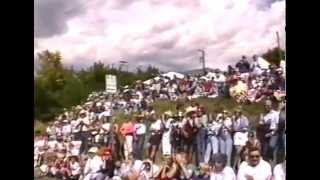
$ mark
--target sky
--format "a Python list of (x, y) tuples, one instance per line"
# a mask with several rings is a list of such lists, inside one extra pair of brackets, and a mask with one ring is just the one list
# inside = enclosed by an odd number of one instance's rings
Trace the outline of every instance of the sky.
[(244, 54), (251, 58), (253, 54), (260, 54), (272, 48), (277, 46), (276, 32), (278, 31), (280, 36), (280, 46), (285, 49), (285, 0), (279, 0), (66, 0), (35, 0), (34, 7), (34, 36), (34, 50), (35, 58), (37, 53), (47, 49), (51, 51), (60, 51), (63, 58), (63, 64), (78, 69), (90, 66), (97, 61), (118, 66), (120, 61), (127, 61), (129, 69), (133, 70), (137, 67), (155, 66), (164, 71), (182, 71), (200, 68), (202, 67), (199, 61), (200, 53), (197, 49), (204, 49), (206, 53), (206, 67), (224, 69), (230, 64), (235, 64)]

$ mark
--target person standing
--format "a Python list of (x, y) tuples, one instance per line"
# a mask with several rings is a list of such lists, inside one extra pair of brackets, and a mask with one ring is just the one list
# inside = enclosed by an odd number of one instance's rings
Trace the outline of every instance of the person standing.
[(160, 145), (164, 128), (163, 125), (162, 121), (159, 118), (155, 120), (156, 119), (152, 118), (150, 119), (153, 120), (153, 121), (150, 126), (149, 130), (151, 135), (150, 134), (149, 143), (150, 147), (149, 148), (149, 157), (154, 163), (155, 161), (155, 157)]
[(200, 162), (204, 162), (204, 157), (206, 145), (206, 129), (208, 121), (208, 115), (205, 111), (204, 107), (200, 107), (197, 112), (197, 115), (196, 124), (199, 130), (196, 136), (197, 150), (197, 154), (196, 159), (198, 165)]
[(248, 136), (249, 122), (247, 117), (243, 115), (242, 111), (239, 107), (238, 109), (236, 109), (234, 118), (233, 119), (233, 126), (234, 138), (235, 154), (233, 168), (236, 169), (240, 164), (240, 153), (241, 149), (245, 146), (248, 139)]
[(261, 156), (260, 150), (257, 148), (251, 148), (249, 151), (248, 161), (245, 161), (241, 163), (237, 176), (237, 180), (271, 180), (272, 176), (272, 174), (271, 165), (267, 162), (262, 159)]
[(143, 159), (144, 145), (146, 130), (146, 126), (143, 121), (144, 120), (144, 116), (141, 114), (142, 115), (137, 115), (136, 118), (135, 128), (136, 130), (133, 147), (134, 151), (134, 158), (137, 159), (141, 160)]
[(195, 123), (196, 115), (196, 107), (187, 107), (186, 112), (186, 117), (187, 118), (183, 119), (182, 126), (182, 133), (183, 137), (184, 147), (185, 153), (186, 151), (188, 155), (187, 158), (188, 162), (191, 162), (192, 160), (193, 154), (193, 150), (196, 149), (196, 135), (198, 131), (198, 128)]
[(263, 151), (263, 157), (268, 161), (273, 161), (276, 159), (275, 156), (275, 151), (277, 147), (277, 143), (278, 139), (279, 136), (277, 131), (279, 119), (279, 112), (275, 111), (273, 107), (274, 107), (274, 105), (271, 100), (267, 100), (265, 103), (265, 113), (260, 115), (260, 124), (265, 124), (267, 129), (266, 134), (264, 135), (266, 139), (265, 140), (262, 145)]
[(90, 137), (89, 129), (90, 123), (89, 119), (86, 114), (87, 112), (85, 110), (81, 110), (79, 114), (80, 116), (80, 118), (78, 120), (76, 129), (78, 128), (80, 129), (79, 133), (80, 137), (80, 141), (82, 141), (82, 143), (80, 149), (80, 154), (86, 154), (88, 150), (89, 146), (88, 142), (88, 138)]
[(132, 151), (133, 149), (132, 144), (133, 146), (133, 138), (135, 134), (135, 128), (133, 122), (128, 118), (125, 123), (123, 123), (120, 129), (120, 133), (124, 136), (124, 155), (126, 160), (128, 160), (129, 155), (132, 155)]
[(281, 104), (279, 108), (280, 110), (279, 116), (278, 131), (279, 136), (278, 139), (278, 152), (277, 154), (279, 155), (277, 159), (277, 163), (282, 162), (286, 149), (285, 143), (286, 139), (286, 133), (285, 135), (286, 127), (286, 111), (285, 102)]
[[(221, 126), (221, 124), (216, 120), (214, 120), (211, 118), (208, 123), (206, 129), (206, 133), (207, 137), (206, 142), (206, 149), (204, 157), (204, 161), (205, 163), (209, 163), (210, 159), (211, 159), (212, 155), (217, 154), (219, 151), (219, 140), (218, 136)], [(218, 114), (217, 117), (218, 120), (222, 114)]]
[(170, 111), (166, 111), (164, 114), (163, 120), (164, 130), (162, 137), (162, 151), (163, 155), (167, 155), (171, 156), (172, 146), (171, 147), (170, 137), (172, 129), (172, 125), (173, 119), (171, 118), (172, 116), (172, 112)]
[(228, 113), (225, 109), (220, 119), (218, 119), (218, 122), (222, 124), (219, 134), (219, 141), (220, 153), (226, 154), (228, 159), (227, 161), (227, 165), (230, 166), (231, 164), (231, 157), (233, 148), (232, 131), (232, 121), (230, 117), (228, 117)]

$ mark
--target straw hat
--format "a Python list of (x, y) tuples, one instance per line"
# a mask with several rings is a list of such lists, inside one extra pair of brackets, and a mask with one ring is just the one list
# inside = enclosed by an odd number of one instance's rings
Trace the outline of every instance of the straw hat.
[(164, 115), (166, 115), (170, 117), (174, 116), (173, 115), (172, 111), (169, 110), (169, 111), (164, 112)]
[(198, 110), (194, 107), (189, 106), (189, 107), (186, 108), (185, 113), (186, 114), (190, 113), (191, 112), (195, 112)]
[(95, 153), (93, 154), (97, 153), (98, 149), (97, 147), (91, 147), (88, 152), (89, 153)]

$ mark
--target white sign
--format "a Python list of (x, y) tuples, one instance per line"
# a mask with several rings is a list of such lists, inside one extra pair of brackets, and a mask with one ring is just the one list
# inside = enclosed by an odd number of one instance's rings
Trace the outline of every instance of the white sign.
[(117, 91), (117, 80), (115, 75), (106, 75), (106, 92), (109, 93), (116, 93)]

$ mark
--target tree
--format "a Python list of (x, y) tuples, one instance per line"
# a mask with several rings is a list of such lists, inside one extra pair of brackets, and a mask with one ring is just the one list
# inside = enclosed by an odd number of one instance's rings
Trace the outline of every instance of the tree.
[(275, 48), (271, 50), (269, 50), (261, 56), (265, 59), (272, 64), (279, 65), (281, 60), (285, 58), (285, 53), (281, 48), (279, 51), (279, 48)]
[(38, 72), (38, 76), (44, 80), (44, 84), (46, 89), (55, 91), (63, 88), (64, 84), (64, 70), (61, 62), (62, 58), (59, 52), (55, 52), (53, 53), (47, 50), (37, 54), (38, 55), (39, 65), (40, 67)]

